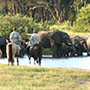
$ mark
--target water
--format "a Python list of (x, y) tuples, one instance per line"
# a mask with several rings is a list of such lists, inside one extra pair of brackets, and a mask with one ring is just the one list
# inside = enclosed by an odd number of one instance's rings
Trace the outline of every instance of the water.
[[(76, 57), (62, 58), (42, 58), (41, 65), (41, 67), (47, 67), (62, 68), (67, 68), (82, 69), (89, 69), (90, 71), (90, 56), (84, 56), (82, 57)], [(24, 56), (24, 58), (19, 58), (19, 65), (32, 66), (37, 66), (39, 65), (34, 65), (34, 61), (32, 57), (31, 60), (31, 64), (29, 64), (29, 60), (27, 56)], [(4, 64), (8, 64), (8, 62), (7, 58), (0, 58), (0, 63)], [(15, 60), (15, 66), (17, 64), (16, 61), (16, 57)]]

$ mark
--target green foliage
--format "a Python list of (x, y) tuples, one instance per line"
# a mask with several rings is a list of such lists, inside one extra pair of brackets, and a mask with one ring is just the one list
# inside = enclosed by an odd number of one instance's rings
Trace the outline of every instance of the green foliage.
[(0, 15), (3, 15), (3, 10), (1, 6), (0, 7)]
[(46, 55), (52, 55), (52, 51), (51, 48), (46, 48), (48, 49), (43, 49), (43, 54)]
[(90, 32), (90, 4), (85, 8), (86, 7), (81, 8), (80, 12), (77, 14), (77, 17), (75, 23), (74, 21), (74, 25), (73, 30), (77, 32)]
[(70, 24), (71, 24), (70, 21), (67, 21), (63, 22), (63, 23), (59, 25), (55, 24), (54, 25), (50, 25), (50, 30), (56, 30), (57, 29), (63, 31), (70, 31), (72, 28)]
[(49, 23), (47, 24), (52, 25), (57, 23), (55, 19), (52, 18), (52, 19), (47, 22)]
[[(28, 30), (27, 30), (32, 24), (32, 19), (30, 18), (22, 17), (22, 16), (18, 14), (15, 16), (8, 15), (6, 16), (0, 16), (0, 34), (5, 37), (8, 38), (10, 33), (12, 30), (12, 29), (14, 26), (17, 27), (17, 30), (20, 34), (25, 36), (25, 35)], [(24, 32), (24, 33), (23, 34), (23, 32)]]
[(28, 33), (32, 33), (33, 29), (36, 29), (37, 31), (44, 30), (48, 30), (49, 28), (48, 23), (37, 23), (31, 18), (24, 16), (25, 17), (21, 16), (23, 15), (17, 14), (14, 16), (13, 17), (10, 13), (6, 16), (0, 16), (0, 35), (4, 36), (4, 37), (8, 38), (10, 33), (11, 32), (13, 27), (15, 26), (16, 27), (18, 32), (23, 36), (26, 37), (27, 32)]
[(38, 31), (43, 30), (48, 31), (49, 29), (49, 25), (47, 21), (45, 22), (35, 23), (35, 29)]
[(69, 10), (68, 15), (69, 13), (68, 17), (68, 21), (72, 22), (70, 23), (72, 24), (74, 20), (75, 22), (76, 16), (76, 12), (75, 8), (73, 8)]

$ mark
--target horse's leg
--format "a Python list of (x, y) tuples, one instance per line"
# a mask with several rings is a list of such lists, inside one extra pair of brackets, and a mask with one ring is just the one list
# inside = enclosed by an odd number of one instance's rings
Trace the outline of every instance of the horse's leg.
[(14, 59), (15, 55), (12, 56), (11, 65), (14, 65)]
[(31, 64), (31, 58), (32, 57), (28, 56), (29, 60), (29, 64)]
[(10, 61), (8, 57), (8, 66), (10, 63)]
[(34, 58), (34, 65), (36, 65), (35, 61), (36, 61)]
[(34, 65), (36, 65), (35, 61), (37, 60), (37, 59), (33, 57), (34, 61)]
[(29, 58), (29, 64), (31, 64), (31, 60)]
[(41, 57), (39, 57), (39, 67), (41, 64)]
[(39, 58), (37, 58), (36, 60), (37, 64), (39, 62)]
[(12, 61), (11, 60), (11, 65), (14, 65), (14, 57)]
[(17, 56), (17, 65), (19, 65), (19, 61)]
[(8, 61), (8, 65), (11, 65), (9, 63)]

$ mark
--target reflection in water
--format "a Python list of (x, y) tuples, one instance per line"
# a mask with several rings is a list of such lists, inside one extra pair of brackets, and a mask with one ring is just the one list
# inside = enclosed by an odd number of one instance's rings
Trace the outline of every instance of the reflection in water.
[[(85, 69), (90, 69), (90, 56), (86, 57), (82, 56), (84, 57), (79, 57), (65, 58), (42, 58), (41, 67), (49, 67), (62, 68), (72, 68)], [(28, 57), (26, 56), (23, 57), (25, 58), (19, 58), (19, 64), (21, 65), (30, 66), (37, 66), (39, 65), (34, 65), (34, 62), (32, 57), (31, 60), (31, 65), (29, 63)], [(0, 61), (0, 63), (7, 64), (8, 64), (7, 58), (1, 58)], [(16, 66), (16, 62), (15, 60), (15, 64)], [(15, 59), (16, 61), (16, 58)]]

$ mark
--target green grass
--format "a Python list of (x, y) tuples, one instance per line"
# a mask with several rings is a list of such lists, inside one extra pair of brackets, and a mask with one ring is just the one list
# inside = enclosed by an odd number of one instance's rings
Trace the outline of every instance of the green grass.
[(52, 49), (50, 48), (46, 48), (44, 49), (43, 50), (43, 54), (46, 55), (52, 55)]
[(90, 90), (90, 71), (88, 70), (84, 70), (68, 69), (64, 69), (48, 68), (37, 67), (21, 66), (11, 66), (0, 64), (0, 90)]

